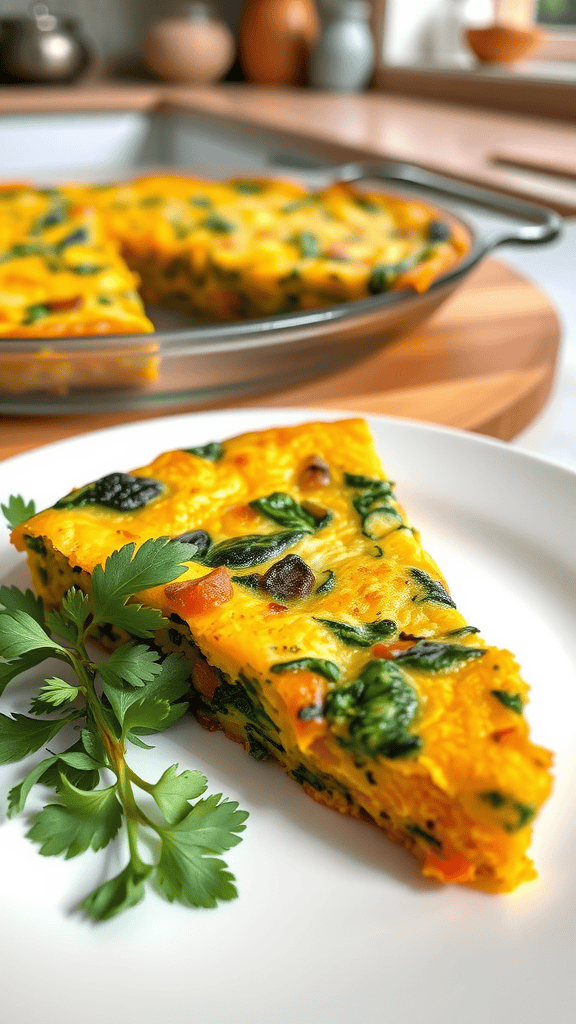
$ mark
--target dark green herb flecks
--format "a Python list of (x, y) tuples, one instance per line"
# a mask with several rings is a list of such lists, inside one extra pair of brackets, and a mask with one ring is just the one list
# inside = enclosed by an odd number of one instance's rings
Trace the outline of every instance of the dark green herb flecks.
[(445, 638), (460, 638), (466, 636), (466, 635), (477, 634), (480, 632), (479, 628), (471, 626), (464, 626), (450, 631), (445, 634)]
[(41, 555), (46, 555), (47, 550), (41, 537), (35, 537), (25, 534), (24, 539), (27, 549), (31, 550)]
[(162, 494), (165, 488), (161, 482), (151, 478), (135, 476), (123, 473), (112, 473), (88, 485), (63, 497), (53, 507), (58, 509), (80, 507), (95, 504), (121, 512), (132, 511), (148, 504)]
[(245, 195), (256, 195), (262, 193), (265, 187), (262, 183), (255, 180), (250, 180), (238, 180), (233, 183), (233, 188), (238, 194)]
[(417, 604), (427, 602), (444, 605), (449, 607), (456, 608), (456, 604), (446, 590), (442, 583), (432, 578), (428, 573), (421, 569), (413, 566), (409, 571), (412, 578), (418, 585), (419, 589), (419, 593), (412, 597), (412, 601)]
[(199, 226), (217, 234), (228, 234), (234, 232), (236, 229), (236, 225), (217, 214), (210, 215), (200, 222)]
[(448, 644), (424, 639), (418, 641), (414, 646), (396, 654), (394, 661), (401, 663), (403, 668), (411, 668), (428, 672), (446, 672), (466, 662), (483, 656), (486, 652), (486, 648), (477, 648), (456, 644)]
[(164, 201), (162, 196), (158, 195), (150, 194), (152, 195), (144, 196), (139, 200), (138, 205), (142, 208), (147, 209), (156, 208), (162, 205)]
[(322, 676), (331, 682), (338, 682), (340, 675), (340, 669), (332, 662), (327, 660), (307, 657), (286, 662), (276, 663), (271, 666), (271, 672), (276, 674), (288, 671), (294, 671), (307, 670)]
[(416, 824), (411, 824), (406, 826), (407, 831), (423, 839), (431, 846), (438, 851), (442, 851), (442, 843), (430, 832), (422, 828)]
[(375, 480), (361, 490), (353, 497), (352, 502), (354, 508), (363, 518), (376, 503), (387, 504), (387, 500), (393, 500), (394, 497), (390, 481)]
[(321, 248), (319, 240), (317, 236), (311, 232), (300, 232), (290, 237), (289, 242), (296, 246), (299, 251), (300, 258), (315, 258), (319, 256), (321, 252)]
[(223, 566), (234, 568), (250, 568), (275, 558), (304, 537), (308, 535), (308, 531), (298, 530), (291, 530), (267, 535), (247, 535), (226, 540), (214, 546), (202, 562), (212, 568)]
[(248, 746), (248, 752), (253, 758), (259, 761), (266, 761), (270, 760), (272, 756), (268, 747), (261, 737), (254, 729), (250, 728), (250, 723), (248, 723), (245, 729), (245, 733)]
[(102, 272), (106, 267), (102, 265), (87, 263), (82, 263), (80, 264), (70, 265), (67, 269), (72, 272), (82, 276), (92, 276)]
[(50, 311), (49, 307), (44, 304), (38, 303), (30, 305), (26, 308), (23, 323), (27, 325), (33, 324), (49, 315)]
[(181, 449), (189, 454), (194, 455), (207, 461), (215, 462), (219, 460), (223, 457), (224, 453), (223, 445), (219, 442), (210, 442), (205, 445)]
[(210, 208), (213, 204), (212, 200), (205, 196), (199, 195), (195, 196), (189, 197), (188, 201), (191, 206), (202, 209), (206, 209)]
[(254, 591), (259, 589), (260, 583), (262, 579), (262, 574), (258, 573), (252, 573), (239, 576), (232, 576), (231, 579), (234, 582)]
[(196, 548), (196, 554), (194, 560), (201, 561), (210, 549), (212, 545), (211, 536), (204, 530), (198, 529), (196, 530), (190, 530), (183, 533), (174, 538), (175, 541), (188, 544), (194, 544)]
[(219, 672), (220, 682), (214, 693), (210, 706), (212, 711), (226, 715), (230, 714), (231, 710), (235, 710), (250, 722), (265, 729), (272, 728), (277, 734), (279, 731), (278, 726), (265, 711), (259, 699), (256, 688), (244, 674), (240, 674), (238, 681), (231, 683)]
[(378, 540), (382, 539), (390, 533), (404, 525), (402, 517), (398, 511), (391, 505), (376, 507), (363, 516), (362, 521), (362, 531), (365, 536), (373, 540)]
[(356, 492), (352, 500), (353, 506), (360, 516), (362, 521), (362, 531), (369, 539), (376, 540), (382, 539), (391, 532), (402, 527), (404, 522), (400, 513), (391, 503), (394, 499), (393, 485), (390, 481), (370, 478), (358, 474), (344, 473), (344, 482), (346, 486), (353, 488)]
[(281, 492), (276, 492), (250, 502), (251, 507), (276, 523), (287, 528), (302, 529), (311, 533), (324, 527), (330, 521), (331, 515), (328, 511), (319, 519), (297, 502), (288, 494)]
[(366, 196), (356, 196), (355, 199), (355, 204), (360, 208), (366, 212), (373, 214), (380, 213), (380, 207)]
[(325, 701), (325, 715), (340, 744), (360, 755), (381, 756), (392, 758), (407, 757), (417, 753), (422, 747), (422, 738), (407, 731), (418, 710), (418, 697), (397, 666), (391, 661), (377, 659), (368, 662), (356, 681), (346, 687), (329, 691)]
[[(381, 480), (367, 477), (363, 475), (345, 472), (343, 477), (345, 485), (357, 489), (364, 489), (372, 487), (374, 485), (380, 486), (385, 484), (388, 489), (391, 489), (392, 485), (390, 481)], [(389, 494), (389, 491), (384, 492)]]
[(66, 249), (71, 246), (85, 244), (88, 240), (89, 237), (88, 232), (85, 228), (79, 228), (62, 239), (53, 246), (54, 250), (56, 254), (61, 254)]
[(15, 243), (12, 247), (7, 256), (8, 259), (13, 258), (23, 258), (36, 255), (45, 255), (47, 251), (46, 246), (41, 243)]
[(427, 235), (430, 242), (438, 243), (439, 242), (444, 242), (450, 239), (451, 235), (451, 228), (444, 222), (435, 220), (431, 222), (428, 227)]
[(384, 619), (358, 625), (315, 617), (315, 621), (327, 627), (345, 644), (349, 646), (365, 648), (388, 638), (396, 632), (397, 626), (393, 620)]
[(36, 221), (31, 230), (31, 234), (39, 234), (47, 228), (63, 223), (68, 217), (69, 208), (68, 204), (63, 203), (54, 207)]
[(530, 823), (536, 814), (536, 805), (532, 803), (525, 804), (497, 790), (493, 790), (478, 794), (480, 799), (491, 806), (497, 813), (501, 826), (507, 833), (515, 833)]
[(500, 703), (509, 709), (520, 715), (523, 713), (524, 703), (520, 693), (512, 693), (508, 691), (499, 689), (493, 689), (490, 692)]
[(399, 275), (411, 269), (416, 265), (428, 257), (430, 250), (430, 246), (424, 246), (419, 250), (411, 254), (404, 259), (394, 264), (380, 264), (374, 268), (369, 279), (368, 288), (371, 294), (380, 294), (389, 290)]
[(307, 785), (319, 792), (327, 791), (327, 787), (324, 782), (319, 779), (317, 775), (313, 774), (308, 767), (301, 763), (298, 767), (290, 772), (291, 776), (301, 785)]
[(315, 595), (320, 596), (326, 595), (332, 591), (336, 583), (336, 573), (332, 570), (323, 570), (326, 575), (326, 579), (316, 588)]
[(310, 195), (302, 198), (290, 201), (281, 208), (281, 212), (285, 214), (296, 212), (304, 208), (317, 202), (319, 198), (315, 195)]

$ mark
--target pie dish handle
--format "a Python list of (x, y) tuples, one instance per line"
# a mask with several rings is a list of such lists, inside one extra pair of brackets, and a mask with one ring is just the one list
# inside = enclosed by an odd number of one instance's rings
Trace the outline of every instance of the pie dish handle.
[(483, 239), (483, 247), (488, 251), (504, 244), (538, 244), (554, 241), (562, 232), (562, 218), (551, 209), (488, 189), (445, 177), (414, 165), (386, 162), (348, 164), (330, 169), (334, 181), (353, 182), (368, 179), (399, 183), (439, 194), (498, 213), (522, 223), (506, 225), (503, 230), (498, 230)]

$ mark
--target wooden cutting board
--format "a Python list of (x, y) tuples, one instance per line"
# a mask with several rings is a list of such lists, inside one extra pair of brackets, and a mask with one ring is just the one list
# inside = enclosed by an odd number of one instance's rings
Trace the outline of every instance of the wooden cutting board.
[[(206, 404), (202, 409), (256, 406), (310, 406), (393, 415), (476, 431), (508, 441), (530, 423), (547, 401), (553, 381), (560, 340), (560, 323), (546, 295), (516, 271), (495, 259), (487, 259), (425, 326), (406, 338), (337, 373), (285, 390), (252, 396), (234, 402)], [(155, 412), (111, 413), (64, 417), (0, 417), (0, 459), (69, 436), (117, 424), (185, 411), (187, 406)]]

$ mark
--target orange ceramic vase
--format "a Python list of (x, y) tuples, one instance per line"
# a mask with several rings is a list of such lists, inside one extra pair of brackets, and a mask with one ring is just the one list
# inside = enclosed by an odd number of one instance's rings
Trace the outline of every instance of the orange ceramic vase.
[(247, 0), (240, 30), (238, 46), (240, 60), (245, 77), (251, 82), (274, 85), (301, 85), (306, 79), (306, 70), (310, 51), (316, 42), (319, 34), (319, 23), (314, 0)]

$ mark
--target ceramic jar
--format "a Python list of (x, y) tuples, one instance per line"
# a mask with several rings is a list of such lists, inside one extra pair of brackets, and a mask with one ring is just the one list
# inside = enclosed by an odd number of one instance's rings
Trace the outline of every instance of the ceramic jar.
[(231, 31), (225, 23), (217, 18), (212, 3), (192, 2), (181, 6), (174, 15), (158, 21), (151, 26), (145, 40), (143, 54), (148, 67), (159, 77), (168, 81), (190, 84), (205, 84), (217, 81), (228, 71), (234, 61), (235, 45)]
[(370, 24), (370, 4), (362, 0), (324, 0), (321, 6), (322, 28), (318, 43), (311, 55), (309, 70), (309, 84), (319, 88), (355, 92), (362, 90), (368, 84), (374, 69), (374, 47)]
[(319, 26), (316, 8), (313, 0), (247, 0), (239, 35), (239, 57), (245, 77), (252, 82), (272, 85), (295, 85), (304, 83), (310, 52), (318, 37)]

